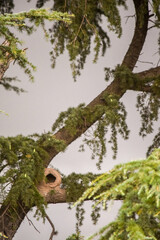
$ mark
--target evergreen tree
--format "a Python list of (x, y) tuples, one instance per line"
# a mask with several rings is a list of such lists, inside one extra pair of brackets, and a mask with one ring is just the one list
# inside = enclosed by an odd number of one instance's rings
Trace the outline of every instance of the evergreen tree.
[[(122, 62), (114, 69), (105, 69), (106, 78), (109, 86), (86, 106), (82, 103), (76, 108), (71, 108), (61, 113), (53, 125), (50, 132), (40, 135), (9, 137), (0, 137), (0, 185), (1, 189), (0, 202), (0, 239), (7, 238), (11, 240), (16, 232), (27, 213), (35, 205), (37, 209), (36, 217), (48, 218), (45, 211), (47, 203), (77, 202), (77, 232), (67, 239), (83, 239), (79, 232), (79, 227), (82, 223), (84, 212), (82, 206), (83, 201), (89, 199), (94, 202), (94, 206), (92, 216), (95, 223), (99, 215), (98, 210), (101, 203), (104, 209), (107, 205), (107, 201), (118, 199), (122, 201), (122, 206), (115, 221), (106, 226), (89, 239), (99, 236), (99, 239), (159, 239), (159, 206), (160, 202), (159, 185), (159, 166), (160, 154), (159, 150), (152, 151), (160, 146), (160, 128), (146, 154), (151, 155), (146, 160), (136, 161), (117, 166), (108, 173), (97, 176), (91, 173), (85, 175), (72, 173), (69, 177), (63, 176), (63, 184), (64, 191), (51, 191), (45, 196), (41, 196), (37, 188), (44, 177), (44, 169), (59, 152), (64, 151), (66, 147), (83, 134), (94, 124), (91, 138), (85, 136), (82, 151), (85, 143), (92, 149), (93, 157), (98, 156), (97, 168), (100, 167), (106, 153), (106, 136), (109, 130), (111, 132), (109, 141), (112, 146), (114, 159), (118, 150), (117, 137), (119, 133), (125, 140), (130, 136), (126, 121), (126, 109), (120, 100), (127, 90), (131, 90), (140, 92), (137, 99), (137, 108), (140, 114), (142, 123), (139, 133), (143, 138), (154, 130), (154, 121), (158, 121), (160, 102), (160, 66), (137, 73), (133, 71), (143, 48), (149, 30), (153, 28), (160, 28), (160, 0), (133, 0), (135, 11), (135, 27), (132, 40)], [(19, 93), (24, 91), (10, 84), (17, 78), (10, 79), (4, 76), (11, 61), (16, 61), (24, 70), (31, 80), (33, 79), (32, 71), (35, 67), (27, 58), (21, 42), (11, 28), (30, 34), (39, 26), (43, 27), (44, 33), (54, 46), (51, 55), (52, 67), (55, 67), (56, 58), (67, 49), (69, 55), (74, 81), (79, 76), (92, 49), (92, 39), (94, 43), (94, 64), (98, 59), (101, 52), (102, 56), (106, 54), (106, 50), (110, 45), (109, 31), (113, 31), (120, 38), (122, 34), (121, 18), (119, 8), (123, 7), (127, 10), (128, 1), (124, 0), (60, 0), (54, 0), (53, 12), (49, 12), (41, 8), (47, 0), (37, 0), (37, 7), (41, 9), (15, 14), (9, 13), (14, 5), (13, 1), (7, 1), (0, 3), (0, 36), (4, 42), (0, 45), (0, 84), (8, 90), (13, 90)], [(49, 32), (45, 28), (45, 20), (56, 20)], [(102, 25), (102, 21), (107, 21), (107, 29)], [(157, 39), (157, 48), (159, 52), (160, 39)], [(51, 238), (55, 235), (54, 227)], [(26, 18), (31, 24), (26, 22)]]

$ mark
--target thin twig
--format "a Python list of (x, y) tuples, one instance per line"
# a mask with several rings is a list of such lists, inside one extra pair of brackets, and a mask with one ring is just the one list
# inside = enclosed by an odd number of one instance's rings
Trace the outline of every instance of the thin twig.
[(8, 205), (0, 216), (1, 219), (7, 211), (9, 207), (9, 203)]
[(144, 61), (138, 60), (138, 62), (143, 63), (145, 63), (153, 65), (153, 63), (151, 62)]
[(12, 208), (20, 220), (22, 220), (22, 219), (19, 215), (17, 211), (13, 206)]
[(156, 66), (159, 66), (160, 61), (160, 57), (159, 59)]
[(27, 219), (30, 225), (32, 225), (37, 232), (40, 233), (40, 232), (36, 227), (29, 217), (28, 218), (27, 214), (24, 209), (21, 205), (20, 202), (19, 204)]
[(53, 223), (47, 214), (45, 215), (47, 216), (45, 216), (48, 221), (50, 224), (52, 228), (52, 230), (49, 240), (53, 240), (53, 236), (57, 234), (57, 232), (55, 230), (54, 224)]
[(75, 42), (77, 39), (79, 33), (81, 29), (82, 25), (84, 21), (85, 16), (84, 15), (80, 25), (76, 35), (72, 42), (72, 43), (76, 43)]
[(91, 24), (86, 16), (87, 15), (84, 16), (86, 20), (88, 23), (88, 24), (94, 31), (96, 34), (96, 29), (94, 25)]
[(152, 26), (147, 29), (150, 30), (151, 30), (151, 29), (156, 27), (156, 25), (152, 25)]
[(124, 17), (126, 18), (126, 20), (125, 24), (127, 24), (129, 18), (132, 18), (136, 16), (135, 14), (132, 15)]

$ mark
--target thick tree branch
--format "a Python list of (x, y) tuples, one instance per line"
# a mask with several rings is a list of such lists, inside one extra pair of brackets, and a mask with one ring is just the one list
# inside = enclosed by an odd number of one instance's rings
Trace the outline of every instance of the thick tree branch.
[[(131, 43), (125, 56), (121, 64), (127, 67), (132, 71), (137, 61), (144, 44), (147, 33), (149, 16), (148, 5), (145, 0), (134, 0), (135, 9), (136, 13), (136, 22), (134, 34)], [(125, 89), (121, 85), (119, 79), (114, 79), (114, 81), (103, 91), (92, 101), (87, 105), (87, 109), (91, 110), (89, 111), (92, 116), (96, 105), (104, 105), (105, 103), (103, 99), (104, 94), (108, 94), (115, 95), (120, 99), (124, 94), (127, 90), (127, 88)], [(77, 130), (77, 133), (73, 136), (64, 128), (60, 129), (54, 136), (55, 138), (59, 140), (63, 140), (66, 144), (67, 146), (80, 136), (92, 125), (104, 114), (102, 112), (102, 115), (97, 117), (93, 118), (92, 122), (88, 123), (85, 123), (84, 126)], [(48, 149), (49, 157), (45, 162), (45, 166), (47, 166), (58, 153), (55, 149)], [(145, 6), (144, 14), (142, 17), (141, 7)]]
[(140, 82), (141, 84), (138, 83), (137, 85), (135, 82), (134, 86), (128, 88), (128, 90), (140, 91), (148, 93), (152, 93), (153, 91), (153, 90), (152, 86), (146, 84), (145, 81), (146, 78), (150, 79), (154, 78), (152, 79), (159, 77), (160, 79), (160, 66), (158, 67), (152, 68), (148, 70), (140, 72), (135, 74), (138, 78), (138, 79), (142, 80)]
[(160, 66), (154, 68), (150, 68), (149, 70), (147, 70), (137, 73), (138, 77), (142, 79), (143, 80), (145, 78), (154, 78), (160, 76)]
[[(138, 59), (141, 51), (143, 47), (146, 37), (148, 27), (149, 13), (148, 6), (148, 2), (144, 0), (133, 0), (135, 8), (136, 16), (136, 24), (133, 38), (126, 54), (123, 60), (122, 65), (128, 66), (127, 67), (131, 70), (133, 70)], [(143, 11), (142, 9), (143, 7)]]

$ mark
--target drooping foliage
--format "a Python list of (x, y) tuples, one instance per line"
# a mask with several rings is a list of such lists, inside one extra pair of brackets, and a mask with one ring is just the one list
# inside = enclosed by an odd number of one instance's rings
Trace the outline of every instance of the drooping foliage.
[(11, 90), (17, 93), (18, 94), (25, 92), (25, 90), (21, 88), (17, 87), (19, 86), (13, 85), (13, 82), (20, 82), (20, 80), (16, 77), (3, 77), (0, 82), (0, 86), (1, 84), (5, 89), (6, 90), (11, 91)]
[[(64, 50), (67, 50), (70, 58), (73, 77), (76, 81), (77, 76), (80, 75), (80, 71), (84, 68), (87, 56), (91, 53), (92, 47), (94, 54), (93, 63), (97, 62), (100, 52), (102, 56), (104, 56), (108, 47), (110, 47), (110, 38), (109, 34), (111, 30), (120, 38), (122, 34), (121, 17), (120, 12), (122, 7), (127, 10), (127, 9), (130, 4), (125, 0), (116, 0), (112, 1), (108, 0), (107, 1), (99, 0), (94, 1), (90, 0), (83, 0), (79, 1), (71, 0), (55, 0), (52, 9), (55, 11), (59, 11), (64, 12), (66, 11), (75, 15), (72, 25), (68, 27), (65, 23), (58, 22), (52, 26), (54, 27), (50, 29), (51, 42), (53, 45), (53, 49), (50, 54), (51, 54), (52, 66), (55, 67), (56, 59), (59, 55), (64, 53)], [(159, 28), (159, 21), (160, 17), (159, 6), (159, 0), (153, 1), (150, 5), (151, 12), (153, 12), (155, 18), (152, 22), (152, 27), (155, 26)], [(37, 7), (42, 7), (46, 1), (39, 0), (37, 3)], [(144, 7), (142, 4), (141, 9), (141, 16), (143, 16)], [(143, 17), (142, 17), (141, 22), (143, 22)]]
[[(66, 1), (54, 1), (53, 10), (57, 11), (73, 13), (75, 16), (71, 26), (68, 27), (65, 23), (56, 23), (50, 31), (51, 37), (51, 41), (53, 45), (53, 51), (51, 51), (52, 63), (53, 68), (55, 64), (56, 57), (63, 53), (65, 49), (67, 49), (71, 63), (72, 73), (75, 80), (76, 76), (80, 74), (80, 70), (83, 69), (84, 65), (86, 61), (86, 57), (90, 54), (92, 47), (92, 42), (94, 46), (94, 57), (93, 62), (97, 61), (100, 51), (103, 57), (104, 53), (105, 55), (106, 50), (110, 45), (109, 31), (113, 31), (120, 37), (122, 32), (121, 25), (121, 20), (118, 7), (121, 6), (127, 8), (125, 1), (100, 1), (84, 0), (80, 1), (76, 0)], [(106, 29), (108, 26), (108, 32)]]
[[(73, 16), (66, 13), (62, 13), (54, 11), (49, 11), (45, 9), (39, 9), (37, 10), (33, 9), (28, 12), (24, 12), (13, 14), (0, 14), (0, 38), (4, 41), (0, 46), (0, 64), (1, 72), (5, 71), (8, 67), (9, 62), (14, 61), (23, 69), (25, 73), (29, 76), (30, 80), (34, 79), (32, 72), (37, 69), (28, 59), (26, 53), (26, 49), (22, 48), (23, 41), (21, 41), (17, 35), (16, 31), (25, 33), (29, 35), (33, 33), (38, 27), (42, 27), (43, 30), (46, 37), (49, 37), (45, 28), (45, 20), (50, 21), (56, 20), (59, 21), (63, 21), (68, 24), (71, 23), (71, 18)], [(0, 84), (5, 87), (5, 89), (13, 90), (19, 93), (23, 91), (23, 90), (13, 86), (11, 81), (15, 81), (15, 77), (11, 78), (4, 78), (2, 73), (0, 76), (1, 80)]]
[(10, 137), (6, 138), (4, 137), (0, 137), (0, 188), (1, 192), (0, 199), (0, 204), (5, 203), (6, 207), (9, 203), (14, 208), (13, 213), (15, 213), (14, 209), (15, 210), (18, 206), (20, 200), (24, 206), (30, 208), (36, 205), (37, 209), (37, 214), (44, 216), (44, 209), (45, 203), (43, 197), (39, 193), (37, 189), (37, 184), (43, 179), (44, 175), (44, 164), (45, 160), (48, 156), (46, 149), (54, 146), (57, 151), (64, 150), (65, 146), (62, 141), (58, 141), (52, 137), (50, 133), (41, 135), (35, 135), (26, 137), (19, 135), (15, 137)]
[(91, 183), (89, 187), (78, 201), (78, 203), (87, 199), (93, 199), (97, 201), (95, 205), (102, 204), (105, 208), (107, 202), (111, 200), (122, 199), (122, 205), (117, 216), (116, 220), (112, 222), (108, 225), (102, 228), (100, 231), (89, 238), (91, 240), (98, 236), (99, 240), (105, 239), (114, 240), (120, 239), (125, 240), (130, 240), (135, 239), (139, 240), (150, 239), (159, 239), (160, 235), (159, 231), (160, 225), (160, 191), (159, 187), (160, 183), (160, 175), (159, 171), (160, 165), (160, 149), (156, 149), (146, 160), (133, 161), (125, 164), (116, 165), (113, 169), (108, 172), (103, 174), (98, 177)]
[(4, 0), (6, 1), (1, 0), (0, 3), (0, 13), (4, 14), (5, 13), (12, 13), (12, 11), (14, 7), (14, 0)]
[(52, 128), (53, 132), (59, 129), (64, 126), (71, 135), (75, 135), (77, 132), (81, 132), (85, 124), (90, 125), (93, 123), (94, 119), (97, 119), (97, 116), (101, 116), (95, 124), (92, 130), (90, 129), (85, 135), (83, 142), (85, 143), (80, 146), (80, 151), (84, 151), (84, 144), (88, 145), (92, 151), (92, 159), (95, 159), (96, 155), (98, 158), (97, 166), (99, 169), (107, 150), (106, 145), (106, 135), (109, 131), (109, 136), (108, 143), (111, 144), (113, 152), (113, 157), (116, 158), (117, 152), (117, 135), (120, 134), (124, 139), (128, 139), (129, 131), (126, 122), (126, 111), (124, 106), (122, 102), (119, 102), (117, 96), (112, 95), (104, 94), (103, 99), (105, 105), (97, 105), (92, 109), (85, 107), (84, 103), (75, 108), (69, 108), (66, 112), (62, 112), (57, 119), (54, 124)]
[[(113, 158), (116, 158), (118, 147), (117, 141), (118, 133), (124, 139), (128, 139), (129, 135), (129, 130), (126, 122), (127, 114), (124, 103), (120, 101), (118, 96), (110, 94), (103, 94), (102, 101), (103, 99), (103, 105), (97, 105), (93, 108), (90, 108), (84, 104), (80, 104), (77, 108), (69, 108), (66, 112), (61, 112), (59, 116), (51, 128), (54, 133), (63, 127), (73, 136), (78, 132), (83, 134), (83, 126), (90, 126), (96, 119), (96, 124), (86, 132), (83, 141), (85, 143), (80, 146), (80, 151), (84, 151), (86, 145), (88, 145), (92, 151), (92, 159), (98, 158), (97, 165), (99, 169), (103, 160), (106, 155), (107, 149), (107, 145), (110, 144), (113, 151)], [(131, 89), (140, 88), (143, 84), (147, 89), (148, 85), (150, 88), (150, 92), (142, 92), (137, 95), (137, 110), (139, 111), (141, 119), (141, 126), (139, 130), (139, 135), (144, 137), (153, 132), (155, 122), (157, 122), (159, 118), (160, 98), (160, 83), (159, 76), (156, 80), (152, 78), (148, 78), (140, 79), (137, 74), (132, 73), (129, 69), (124, 66), (117, 66), (114, 70), (106, 69), (106, 81), (113, 79), (118, 79), (121, 88), (127, 89), (125, 88)], [(160, 143), (159, 138), (159, 132), (153, 140), (152, 148), (149, 146), (148, 153), (152, 150), (154, 146), (158, 148)]]

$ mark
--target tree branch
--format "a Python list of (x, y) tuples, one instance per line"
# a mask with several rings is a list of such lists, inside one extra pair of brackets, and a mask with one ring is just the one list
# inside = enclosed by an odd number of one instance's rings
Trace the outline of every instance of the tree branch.
[[(134, 34), (132, 41), (124, 58), (122, 64), (123, 65), (127, 66), (130, 70), (133, 70), (138, 59), (141, 51), (143, 47), (146, 37), (148, 28), (149, 12), (148, 7), (148, 3), (144, 0), (133, 0), (135, 8), (136, 16), (136, 24)], [(143, 7), (143, 11), (142, 9)]]
[(54, 224), (53, 223), (47, 214), (46, 213), (46, 218), (50, 224), (52, 228), (52, 230), (49, 240), (52, 240), (54, 235), (58, 234), (57, 233), (55, 230)]
[(140, 91), (148, 93), (152, 93), (153, 91), (153, 90), (152, 86), (146, 84), (144, 80), (146, 79), (144, 78), (151, 78), (149, 79), (160, 77), (160, 66), (158, 67), (152, 68), (148, 70), (140, 72), (135, 74), (138, 78), (139, 79), (141, 80), (141, 84), (136, 84), (135, 82), (134, 86), (128, 88), (128, 90)]
[[(135, 6), (136, 18), (136, 22), (134, 34), (131, 43), (125, 56), (122, 62), (122, 66), (126, 66), (127, 67), (132, 71), (137, 61), (144, 44), (147, 33), (148, 23), (149, 16), (148, 5), (145, 0), (133, 0)], [(103, 113), (100, 115), (93, 118), (93, 113), (97, 105), (105, 105), (105, 103), (103, 99), (104, 94), (108, 94), (115, 95), (120, 99), (128, 89), (121, 86), (119, 79), (114, 79), (112, 83), (93, 100), (86, 107), (90, 112), (91, 117), (92, 115), (92, 121), (89, 122), (85, 122), (84, 126), (77, 130), (76, 134), (74, 136), (69, 133), (64, 127), (57, 132), (54, 136), (55, 138), (59, 140), (63, 140), (67, 146), (79, 137), (103, 115)], [(45, 166), (48, 166), (49, 164), (52, 160), (58, 153), (54, 148), (50, 148), (49, 150), (48, 148), (49, 157), (45, 162)], [(143, 17), (142, 15), (141, 6), (145, 7), (145, 11), (143, 11)], [(143, 18), (143, 23), (142, 21)]]

